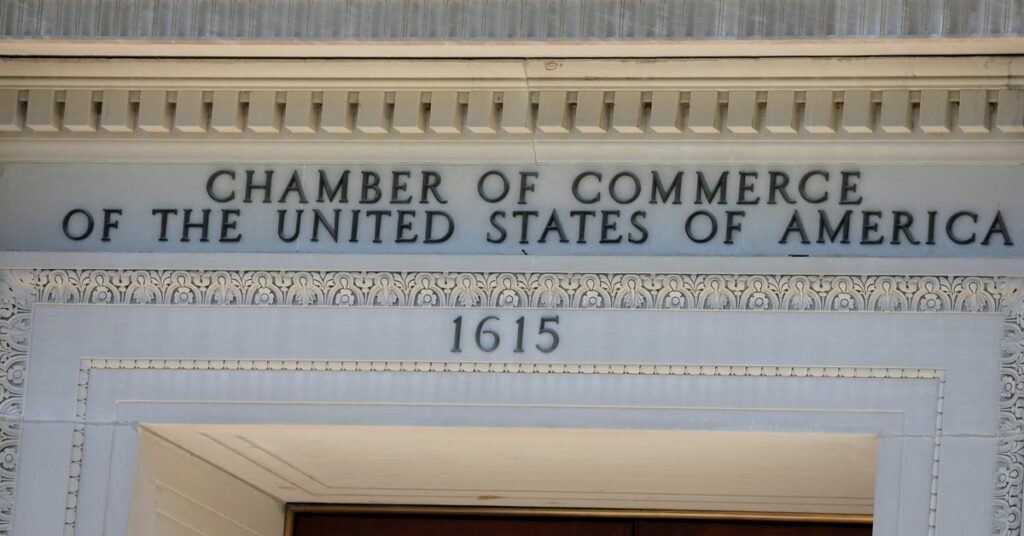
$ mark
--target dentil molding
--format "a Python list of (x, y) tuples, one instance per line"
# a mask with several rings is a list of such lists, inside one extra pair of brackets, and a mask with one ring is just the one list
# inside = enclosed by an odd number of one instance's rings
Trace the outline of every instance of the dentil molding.
[(383, 87), (370, 89), (178, 88), (127, 87), (110, 89), (67, 87), (15, 87), (0, 87), (0, 138), (112, 140), (190, 140), (197, 141), (247, 139), (282, 140), (338, 139), (471, 141), (539, 139), (588, 141), (642, 139), (665, 140), (766, 139), (812, 140), (840, 138), (858, 140), (921, 138), (931, 140), (1001, 137), (1019, 138), (1024, 132), (1024, 91), (1018, 89), (939, 87), (913, 87), (874, 90), (861, 88), (796, 88), (700, 89), (590, 87), (541, 89)]
[(509, 141), (713, 141), (718, 139), (801, 141), (991, 140), (1024, 138), (1024, 61), (1017, 57), (809, 59), (781, 58), (702, 60), (577, 60), (375, 61), (369, 60), (288, 62), (269, 60), (0, 60), (0, 140), (212, 141), (367, 140), (462, 142)]

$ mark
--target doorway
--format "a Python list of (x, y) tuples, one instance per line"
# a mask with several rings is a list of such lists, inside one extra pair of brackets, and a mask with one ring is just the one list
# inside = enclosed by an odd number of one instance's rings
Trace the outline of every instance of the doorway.
[(486, 512), (456, 513), (440, 510), (435, 513), (352, 512), (304, 511), (292, 511), (289, 536), (446, 536), (455, 534), (465, 536), (742, 536), (871, 536), (871, 523), (853, 522), (839, 518), (828, 522), (821, 519), (802, 520), (796, 519), (708, 519), (674, 518), (669, 515), (596, 512), (588, 516), (585, 511), (576, 510), (561, 516), (555, 511), (549, 511), (542, 515), (532, 514), (527, 509), (521, 516), (502, 511), (491, 514)]

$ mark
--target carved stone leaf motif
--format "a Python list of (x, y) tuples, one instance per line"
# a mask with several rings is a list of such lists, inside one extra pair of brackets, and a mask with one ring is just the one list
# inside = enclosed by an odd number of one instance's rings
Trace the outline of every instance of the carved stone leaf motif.
[(1001, 437), (997, 459), (996, 486), (996, 518), (995, 529), (996, 533), (1016, 536), (1022, 534), (1022, 508), (1024, 500), (1024, 278), (1002, 278), (997, 283), (1004, 314), (1004, 337), (1002, 345), (1002, 387), (1000, 397), (1000, 431)]
[(487, 299), (487, 295), (484, 289), (484, 285), (480, 278), (479, 274), (454, 274), (448, 275), (448, 279), (452, 283), (450, 305), (455, 306), (464, 306), (468, 307), (479, 306), (485, 303)]
[(1002, 362), (1001, 435), (994, 486), (996, 507), (993, 533), (1020, 536), (1022, 497), (1024, 490), (1024, 279), (981, 277), (855, 276), (695, 274), (647, 274), (430, 272), (75, 270), (0, 270), (0, 399), (0, 535), (9, 533), (13, 508), (32, 305), (36, 303), (66, 303), (219, 306), (248, 305), (329, 306), (499, 307), (704, 310), (713, 309), (820, 311), (964, 312), (977, 313), (1003, 312), (1005, 321)]
[(813, 278), (804, 276), (795, 276), (791, 277), (784, 277), (780, 282), (780, 295), (782, 302), (779, 306), (783, 309), (800, 311), (819, 310), (822, 308), (822, 301), (820, 297), (820, 289), (816, 292), (814, 287), (815, 281)]
[(9, 534), (14, 505), (14, 496), (18, 455), (18, 446), (21, 434), (22, 401), (24, 392), (25, 368), (27, 356), (32, 304), (37, 300), (38, 294), (33, 271), (0, 271), (0, 365), (4, 373), (0, 381), (0, 534)]
[(551, 308), (568, 307), (570, 302), (569, 290), (558, 275), (550, 274), (544, 274), (540, 275), (530, 276), (530, 282), (528, 286), (529, 291), (533, 299), (532, 305), (536, 307)]

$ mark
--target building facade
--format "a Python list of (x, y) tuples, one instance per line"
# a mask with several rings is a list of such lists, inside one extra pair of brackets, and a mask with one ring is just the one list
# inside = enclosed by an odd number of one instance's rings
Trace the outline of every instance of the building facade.
[(491, 508), (493, 512), (616, 512), (680, 518), (871, 522), (873, 535), (1020, 535), (1024, 467), (1024, 8), (1019, 1), (729, 1), (589, 2), (245, 1), (105, 2), (29, 0), (0, 2), (0, 359), (3, 368), (0, 443), (0, 533), (18, 536), (232, 534), (277, 536), (289, 530), (298, 505)]

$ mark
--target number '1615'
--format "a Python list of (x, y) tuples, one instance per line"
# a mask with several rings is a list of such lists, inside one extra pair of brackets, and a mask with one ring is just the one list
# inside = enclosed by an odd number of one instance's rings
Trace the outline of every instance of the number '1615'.
[[(483, 318), (476, 324), (474, 332), (474, 342), (477, 348), (485, 352), (492, 352), (498, 349), (502, 343), (500, 335), (494, 328), (501, 325), (502, 320), (499, 316), (491, 315)], [(536, 335), (537, 342), (532, 346), (541, 352), (546, 353), (552, 352), (558, 347), (560, 340), (556, 327), (559, 322), (559, 315), (541, 316)], [(524, 315), (515, 320), (515, 340), (514, 353), (521, 353), (525, 352), (524, 343), (527, 319)], [(450, 349), (452, 353), (462, 352), (463, 322), (463, 316), (460, 315), (453, 320), (453, 343)]]

